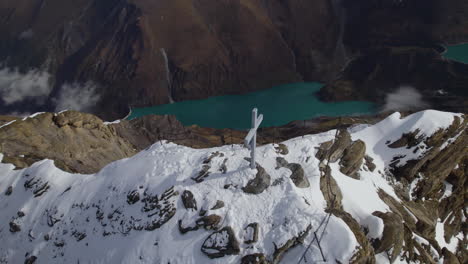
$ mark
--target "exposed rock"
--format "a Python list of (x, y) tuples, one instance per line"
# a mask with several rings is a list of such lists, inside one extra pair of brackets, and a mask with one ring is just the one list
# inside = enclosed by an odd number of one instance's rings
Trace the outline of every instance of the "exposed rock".
[(284, 167), (290, 170), (291, 170), (292, 174), (290, 176), (291, 179), (296, 186), (296, 187), (301, 188), (306, 188), (310, 187), (310, 184), (307, 178), (301, 165), (296, 163), (288, 163), (285, 159), (281, 157), (277, 157), (276, 159), (277, 163), (277, 167)]
[(403, 244), (404, 227), (402, 219), (399, 215), (392, 213), (375, 212), (372, 214), (382, 219), (384, 223), (384, 229), (382, 239), (377, 239), (373, 244), (374, 249), (376, 254), (392, 249), (389, 257), (390, 263), (394, 262), (401, 252)]
[(279, 246), (279, 248), (275, 243), (275, 250), (273, 254), (273, 258), (272, 263), (273, 264), (281, 263), (280, 262), (285, 253), (299, 244), (302, 244), (304, 240), (312, 229), (312, 225), (308, 225), (306, 229), (299, 233), (299, 235), (290, 239), (285, 243), (284, 244)]
[(197, 208), (197, 203), (195, 198), (194, 197), (193, 193), (187, 190), (185, 190), (182, 194), (181, 196), (183, 204), (186, 209), (194, 209), (196, 212)]
[(24, 263), (25, 264), (32, 264), (36, 262), (37, 258), (36, 256), (31, 256), (27, 257)]
[(275, 147), (276, 152), (282, 155), (286, 155), (290, 152), (289, 151), (286, 145), (281, 143), (276, 146)]
[(130, 192), (127, 195), (127, 203), (130, 205), (134, 204), (140, 200), (140, 195), (138, 191), (136, 190), (134, 190)]
[(244, 228), (244, 243), (249, 244), (256, 243), (258, 240), (258, 234), (259, 230), (258, 223), (254, 222), (256, 223), (251, 223)]
[(442, 250), (442, 254), (444, 258), (444, 260), (443, 264), (461, 264), (461, 263), (457, 257), (445, 247)]
[(231, 227), (225, 227), (220, 230), (213, 233), (205, 240), (202, 246), (201, 251), (209, 257), (212, 258), (218, 258), (222, 257), (226, 255), (237, 255), (240, 251), (239, 244)]
[(388, 144), (388, 147), (393, 148), (400, 148), (405, 147), (409, 149), (420, 144), (424, 138), (424, 135), (420, 135), (420, 131), (421, 130), (417, 129), (415, 131), (407, 133), (404, 133), (401, 138), (394, 142), (390, 144)]
[(209, 176), (210, 174), (209, 169), (210, 171), (211, 167), (210, 165), (203, 165), (202, 169), (200, 171), (197, 175), (198, 176), (193, 177), (192, 179), (198, 183), (203, 182), (205, 178)]
[(376, 165), (373, 162), (373, 158), (367, 155), (365, 155), (364, 158), (366, 167), (372, 172), (376, 169)]
[[(92, 115), (73, 111), (67, 111), (55, 115), (50, 113), (40, 114), (32, 118), (20, 119), (9, 125), (0, 128), (0, 152), (5, 155), (3, 163), (11, 162), (18, 168), (24, 168), (35, 162), (46, 158), (54, 160), (57, 167), (69, 172), (94, 173), (110, 162), (134, 155), (136, 151), (133, 146), (117, 135), (112, 127), (104, 125), (100, 119)], [(39, 192), (37, 196), (43, 194)]]
[(203, 227), (208, 230), (213, 229), (215, 230), (218, 229), (218, 226), (221, 221), (222, 218), (220, 216), (212, 214), (213, 215), (205, 216), (204, 216), (200, 218), (196, 221), (196, 225), (200, 227)]
[(11, 186), (9, 186), (5, 192), (5, 193), (6, 196), (10, 196), (11, 195), (13, 191), (13, 187)]
[(176, 207), (175, 203), (176, 201), (175, 197), (179, 195), (174, 190), (173, 186), (159, 196), (146, 193), (144, 193), (144, 198), (141, 200), (144, 204), (142, 211), (146, 213), (149, 219), (144, 223), (144, 229), (148, 231), (152, 231), (160, 227), (166, 223), (175, 215), (176, 211)]
[(207, 230), (217, 230), (222, 219), (220, 216), (212, 214), (207, 216), (204, 215), (196, 220), (195, 222), (190, 225), (186, 226), (184, 225), (182, 220), (178, 220), (178, 225), (179, 231), (183, 234), (187, 233), (188, 232), (197, 230), (202, 227), (206, 229)]
[(212, 153), (208, 158), (203, 161), (203, 164), (210, 164), (212, 160), (216, 157), (224, 157), (224, 154), (219, 152), (214, 152), (216, 153)]
[(269, 187), (271, 182), (271, 176), (266, 172), (264, 168), (257, 164), (257, 172), (255, 178), (249, 181), (246, 186), (241, 189), (246, 193), (253, 194), (259, 194), (261, 193)]
[(10, 229), (9, 227), (10, 232), (15, 233), (21, 231), (21, 228), (19, 224), (14, 221), (11, 221), (9, 224)]
[(347, 130), (339, 130), (335, 140), (323, 143), (320, 145), (319, 150), (316, 155), (317, 158), (322, 161), (328, 158), (330, 162), (333, 163), (337, 161), (342, 157), (345, 150), (352, 142), (350, 134)]
[(320, 188), (327, 203), (327, 208), (331, 209), (334, 208), (338, 208), (342, 209), (342, 195), (341, 190), (334, 179), (331, 175), (331, 168), (328, 166), (321, 169), (323, 175), (320, 179)]
[(366, 150), (366, 146), (364, 142), (359, 140), (353, 142), (350, 146), (345, 149), (344, 154), (340, 162), (340, 171), (344, 174), (356, 179), (360, 178), (358, 171), (363, 163)]
[(183, 234), (187, 233), (191, 231), (195, 231), (199, 229), (199, 226), (195, 224), (193, 225), (186, 226), (184, 225), (182, 220), (179, 220), (178, 223), (178, 228), (181, 234)]
[(219, 200), (217, 200), (216, 203), (210, 210), (216, 210), (224, 207), (225, 205), (225, 203), (223, 201)]
[(270, 264), (270, 263), (267, 259), (263, 253), (254, 253), (256, 254), (252, 254), (244, 256), (241, 260), (241, 264)]
[(371, 244), (362, 230), (358, 222), (348, 213), (343, 210), (338, 208), (334, 208), (329, 211), (335, 216), (340, 218), (346, 223), (353, 233), (357, 241), (360, 245), (358, 249), (350, 259), (350, 263), (367, 263), (372, 264), (376, 263), (375, 260), (375, 255), (374, 250)]

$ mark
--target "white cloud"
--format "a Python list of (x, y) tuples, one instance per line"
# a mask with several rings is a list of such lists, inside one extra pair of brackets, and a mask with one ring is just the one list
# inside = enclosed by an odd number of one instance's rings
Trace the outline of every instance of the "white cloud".
[(400, 111), (418, 109), (430, 107), (428, 103), (424, 102), (423, 97), (415, 88), (408, 86), (402, 86), (392, 93), (387, 94), (385, 104), (382, 111)]
[(0, 97), (6, 105), (22, 101), (27, 98), (34, 98), (38, 103), (42, 103), (50, 93), (52, 88), (49, 82), (51, 76), (48, 72), (37, 70), (30, 70), (26, 73), (22, 73), (15, 69), (4, 68), (0, 70)]
[(55, 112), (66, 110), (87, 111), (97, 103), (100, 98), (96, 93), (97, 85), (91, 82), (87, 82), (83, 84), (78, 83), (64, 84), (61, 88), (58, 97), (53, 99), (56, 105)]

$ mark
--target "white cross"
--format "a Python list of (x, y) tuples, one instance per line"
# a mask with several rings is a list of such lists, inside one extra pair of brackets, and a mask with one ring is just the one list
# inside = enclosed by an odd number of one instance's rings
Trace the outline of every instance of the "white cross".
[(244, 144), (247, 148), (251, 150), (251, 158), (250, 165), (251, 169), (255, 169), (256, 167), (255, 155), (256, 143), (257, 130), (263, 120), (263, 116), (261, 113), (261, 115), (257, 117), (257, 112), (259, 111), (255, 107), (252, 111), (252, 127), (244, 140)]

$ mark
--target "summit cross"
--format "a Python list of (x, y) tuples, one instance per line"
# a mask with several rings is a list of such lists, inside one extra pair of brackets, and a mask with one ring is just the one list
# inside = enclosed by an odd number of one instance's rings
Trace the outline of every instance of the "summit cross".
[(244, 140), (244, 144), (251, 152), (250, 168), (255, 170), (256, 166), (255, 156), (256, 144), (257, 130), (263, 120), (263, 116), (261, 113), (257, 118), (257, 112), (259, 111), (255, 107), (252, 111), (252, 127)]

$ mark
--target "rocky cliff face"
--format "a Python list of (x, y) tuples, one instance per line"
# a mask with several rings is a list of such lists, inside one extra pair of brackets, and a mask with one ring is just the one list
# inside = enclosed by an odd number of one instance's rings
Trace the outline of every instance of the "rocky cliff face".
[[(96, 160), (103, 161), (107, 151), (131, 156), (131, 150), (125, 151), (129, 144), (144, 146), (149, 139), (183, 129), (172, 117), (150, 117), (132, 122), (104, 123), (91, 115), (74, 112), (66, 112), (54, 115), (46, 113), (15, 121), (5, 117), (0, 118), (0, 135), (8, 134), (9, 141), (1, 139), (0, 160), (0, 205), (3, 209), (0, 220), (0, 260), (5, 263), (66, 262), (88, 262), (225, 263), (291, 263), (328, 260), (343, 263), (463, 263), (467, 262), (466, 239), (466, 211), (465, 207), (468, 145), (468, 120), (466, 115), (429, 110), (405, 116), (395, 113), (373, 125), (364, 124), (291, 139), (277, 144), (267, 144), (258, 148), (257, 169), (250, 169), (247, 149), (235, 144), (206, 149), (196, 149), (167, 142), (157, 142), (130, 158), (112, 162), (94, 174), (72, 174), (56, 168), (51, 160), (38, 161), (30, 166), (13, 159), (12, 150), (18, 145), (29, 151), (39, 149), (47, 155), (54, 155), (55, 164), (74, 164), (73, 159), (96, 169)], [(224, 134), (211, 131), (201, 142), (216, 142)], [(72, 136), (82, 144), (70, 152), (65, 145)], [(321, 122), (326, 127), (335, 120)], [(72, 166), (59, 165), (70, 171)], [(193, 135), (200, 128), (192, 127)]]
[[(243, 92), (266, 88), (283, 83), (304, 80), (323, 80), (333, 72), (335, 62), (330, 60), (334, 52), (338, 28), (332, 8), (328, 1), (234, 1), (214, 2), (183, 0), (172, 1), (122, 0), (38, 1), (3, 1), (0, 5), (0, 48), (0, 61), (11, 67), (17, 67), (24, 72), (34, 67), (48, 72), (53, 76), (48, 80), (52, 86), (45, 109), (52, 110), (70, 85), (75, 84), (80, 88), (91, 80), (94, 84), (93, 93), (101, 99), (96, 105), (83, 110), (93, 111), (106, 118), (121, 117), (128, 111), (128, 106), (147, 106), (181, 100), (202, 98), (208, 96)], [(15, 104), (3, 105), (1, 111), (28, 110), (19, 101)]]
[[(155, 1), (143, 0), (112, 0), (48, 1), (6, 0), (0, 3), (0, 64), (10, 72), (0, 72), (2, 100), (0, 112), (29, 112), (59, 110), (69, 108), (94, 112), (107, 119), (122, 118), (128, 111), (128, 107), (147, 106), (216, 95), (247, 92), (266, 88), (283, 83), (299, 81), (327, 81), (335, 79), (336, 74), (348, 60), (364, 52), (364, 56), (371, 56), (370, 60), (382, 59), (366, 52), (370, 48), (396, 46), (434, 47), (437, 43), (453, 43), (466, 40), (466, 1), (345, 1), (333, 0), (303, 1), (256, 1), (252, 0), (211, 2), (200, 0)], [(30, 80), (41, 85), (32, 92)], [(385, 76), (387, 82), (395, 76)], [(334, 94), (338, 94), (342, 91), (338, 87)], [(356, 82), (354, 86), (361, 86), (362, 82)], [(386, 90), (377, 86), (375, 90)]]
[[(421, 1), (365, 0), (363, 1), (343, 1), (346, 20), (343, 40), (349, 59), (343, 70), (320, 91), (320, 97), (327, 101), (358, 100), (374, 101), (384, 106), (388, 95), (397, 92), (400, 87), (411, 87), (420, 93), (412, 96), (421, 96), (425, 103), (419, 105), (420, 108), (430, 107), (450, 111), (457, 111), (464, 112), (468, 111), (468, 98), (466, 93), (468, 65), (447, 60), (440, 54), (446, 50), (441, 44), (454, 44), (468, 41), (468, 35), (466, 30), (468, 9), (467, 1)], [(418, 103), (412, 102), (417, 108)]]

